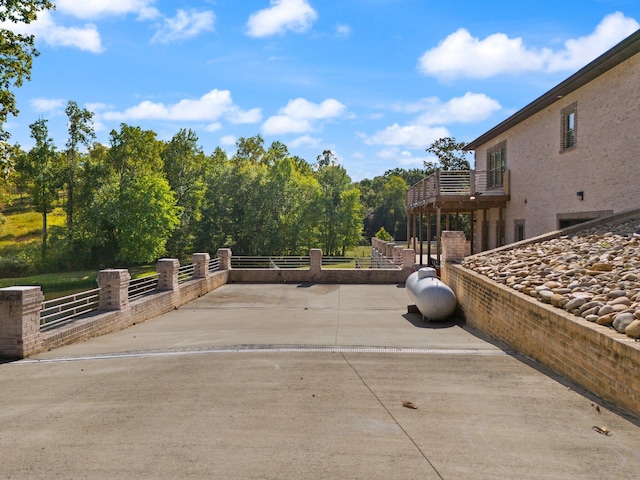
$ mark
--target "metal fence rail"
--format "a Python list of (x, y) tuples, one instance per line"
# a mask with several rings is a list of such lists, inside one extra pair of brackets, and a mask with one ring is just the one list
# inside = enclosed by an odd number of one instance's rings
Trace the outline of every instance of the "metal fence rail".
[(179, 284), (192, 279), (193, 277), (194, 272), (195, 268), (195, 264), (190, 264), (188, 265), (180, 266), (178, 270), (178, 282)]
[(72, 320), (76, 317), (92, 311), (97, 310), (99, 303), (99, 293), (100, 289), (98, 288), (46, 301), (43, 303), (43, 307), (40, 313), (40, 325), (42, 331), (50, 329), (68, 322)]
[(279, 257), (257, 256), (231, 256), (231, 264), (232, 268), (244, 269), (251, 268), (262, 269), (295, 268), (299, 269), (310, 268), (310, 263), (309, 256), (287, 256)]
[(141, 297), (156, 290), (159, 278), (159, 274), (155, 273), (150, 275), (131, 280), (129, 285), (128, 292), (128, 297), (130, 301)]
[(210, 272), (214, 272), (220, 270), (220, 257), (210, 258), (208, 265), (208, 271)]
[(505, 195), (509, 193), (510, 171), (503, 169), (492, 171), (466, 170), (438, 171), (413, 185), (406, 191), (405, 200), (406, 206), (410, 208), (432, 202), (441, 196), (458, 196), (495, 195)]
[(329, 256), (325, 257), (322, 257), (322, 268), (346, 268), (379, 269), (390, 269), (399, 268), (399, 265), (396, 265), (391, 261), (383, 257), (376, 258), (370, 257), (350, 257)]

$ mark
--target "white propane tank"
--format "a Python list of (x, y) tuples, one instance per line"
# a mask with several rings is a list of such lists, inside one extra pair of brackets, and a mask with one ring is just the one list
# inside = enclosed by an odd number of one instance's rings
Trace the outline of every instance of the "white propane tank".
[(405, 287), (409, 296), (420, 312), (427, 320), (443, 320), (450, 316), (455, 310), (457, 302), (454, 292), (437, 277), (436, 269), (429, 267), (425, 267), (411, 274), (406, 280)]

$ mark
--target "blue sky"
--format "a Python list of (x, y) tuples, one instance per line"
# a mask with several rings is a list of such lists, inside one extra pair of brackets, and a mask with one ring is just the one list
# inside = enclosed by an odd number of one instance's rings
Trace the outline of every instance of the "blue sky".
[(32, 80), (16, 91), (20, 115), (6, 124), (14, 142), (30, 149), (29, 124), (40, 118), (48, 119), (50, 133), (59, 149), (64, 149), (67, 135), (64, 109), (69, 99), (94, 112), (97, 140), (108, 144), (110, 131), (125, 123), (156, 131), (160, 139), (168, 140), (181, 128), (190, 128), (198, 134), (200, 145), (210, 154), (218, 145), (233, 155), (237, 138), (262, 134), (267, 146), (276, 139), (288, 145), (290, 152), (312, 162), (324, 149), (331, 149), (354, 181), (379, 175), (388, 169), (421, 167), (428, 158), (425, 148), (439, 137), (450, 136), (468, 142), (517, 111), (640, 27), (640, 1), (636, 0), (439, 0), (55, 0), (56, 11), (43, 13), (27, 30), (35, 34), (40, 56), (33, 61)]

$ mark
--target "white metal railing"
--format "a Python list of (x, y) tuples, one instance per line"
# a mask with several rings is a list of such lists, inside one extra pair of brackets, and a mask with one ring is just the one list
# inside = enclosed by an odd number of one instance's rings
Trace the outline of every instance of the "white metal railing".
[(356, 257), (322, 256), (322, 268), (346, 268), (379, 269), (390, 269), (399, 268), (399, 264), (397, 265), (388, 259), (382, 256), (360, 257)]
[(43, 303), (43, 307), (40, 313), (40, 326), (43, 331), (60, 325), (68, 322), (81, 315), (97, 310), (99, 303), (99, 293), (100, 289), (98, 288), (46, 301)]
[(220, 257), (210, 258), (208, 265), (208, 272), (212, 272), (220, 270)]
[(158, 285), (159, 273), (155, 273), (150, 275), (149, 275), (135, 279), (130, 281), (128, 291), (128, 297), (130, 301), (141, 297), (156, 290)]
[(231, 264), (232, 268), (245, 269), (249, 268), (264, 269), (292, 268), (297, 269), (310, 268), (310, 256), (284, 256), (280, 257), (262, 256), (231, 256)]
[(178, 270), (178, 282), (179, 284), (192, 279), (195, 269), (195, 264), (190, 264), (188, 265), (180, 266)]

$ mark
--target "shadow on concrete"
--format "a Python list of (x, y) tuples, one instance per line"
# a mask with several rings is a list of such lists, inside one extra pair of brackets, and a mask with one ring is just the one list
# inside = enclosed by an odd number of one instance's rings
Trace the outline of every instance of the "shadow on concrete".
[(429, 321), (425, 319), (420, 313), (406, 313), (401, 316), (417, 328), (434, 329), (450, 328), (460, 324), (454, 319), (449, 319), (445, 321)]

